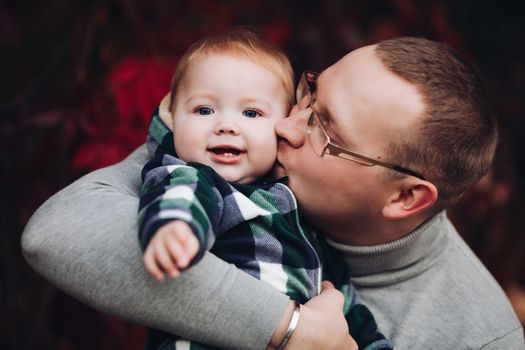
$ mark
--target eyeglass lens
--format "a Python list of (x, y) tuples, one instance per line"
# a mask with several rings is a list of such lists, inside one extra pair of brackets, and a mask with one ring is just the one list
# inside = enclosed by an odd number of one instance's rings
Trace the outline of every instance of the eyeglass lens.
[(307, 130), (309, 138), (310, 144), (315, 153), (320, 157), (322, 157), (326, 148), (328, 141), (327, 135), (323, 131), (318, 123), (320, 123), (316, 116), (313, 110), (308, 121), (308, 125)]

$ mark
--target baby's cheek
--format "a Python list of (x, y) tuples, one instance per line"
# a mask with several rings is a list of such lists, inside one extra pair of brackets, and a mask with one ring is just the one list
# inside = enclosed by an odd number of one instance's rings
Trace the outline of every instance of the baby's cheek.
[(259, 155), (259, 166), (261, 169), (261, 173), (264, 174), (268, 172), (274, 165), (276, 161), (277, 153), (277, 139), (270, 141), (263, 147), (261, 147), (262, 151)]
[(174, 139), (174, 143), (178, 158), (186, 162), (203, 162), (202, 156), (200, 156), (200, 152), (197, 151), (200, 149), (199, 142), (193, 137), (189, 137), (181, 135), (177, 135)]

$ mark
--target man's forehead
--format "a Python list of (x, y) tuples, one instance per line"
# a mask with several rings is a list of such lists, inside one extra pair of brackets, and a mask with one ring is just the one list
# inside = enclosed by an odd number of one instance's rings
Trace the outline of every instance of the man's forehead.
[(400, 98), (411, 100), (416, 104), (422, 105), (422, 95), (417, 86), (403, 78), (389, 69), (383, 62), (376, 52), (377, 45), (368, 45), (355, 50), (349, 53), (320, 74), (317, 85), (318, 91), (318, 96), (328, 100), (336, 99), (335, 95), (338, 95), (338, 100), (345, 100), (351, 97), (351, 101), (344, 101), (354, 103), (358, 100), (365, 102), (388, 102), (387, 100), (392, 99), (396, 100)]
[(384, 116), (392, 116), (383, 121), (388, 124), (388, 128), (397, 129), (406, 124), (411, 124), (415, 120), (407, 116), (422, 116), (424, 109), (424, 105), (422, 97), (416, 86), (410, 83), (388, 69), (383, 63), (376, 52), (376, 45), (371, 45), (354, 50), (333, 65), (324, 70), (318, 79), (317, 102), (316, 107), (335, 125), (333, 130), (345, 135), (360, 121), (369, 120), (380, 120)]
[(377, 57), (375, 53), (375, 49), (376, 45), (369, 45), (354, 50), (345, 55), (338, 61), (323, 71), (318, 78), (317, 83), (318, 88), (326, 83), (329, 79), (331, 83), (338, 80), (343, 81), (351, 75), (352, 69), (366, 68), (370, 61)]

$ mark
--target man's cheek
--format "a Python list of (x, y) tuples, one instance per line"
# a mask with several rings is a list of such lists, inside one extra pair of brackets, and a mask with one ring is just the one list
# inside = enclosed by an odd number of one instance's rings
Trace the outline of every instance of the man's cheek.
[(274, 165), (271, 170), (271, 172), (272, 178), (276, 180), (282, 178), (282, 177), (287, 176), (286, 172), (284, 168), (280, 163), (276, 161)]

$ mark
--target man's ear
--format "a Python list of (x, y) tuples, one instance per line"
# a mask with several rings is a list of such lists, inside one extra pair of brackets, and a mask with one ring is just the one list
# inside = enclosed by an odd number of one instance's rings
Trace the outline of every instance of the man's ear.
[(383, 212), (384, 217), (392, 219), (401, 219), (418, 214), (434, 205), (438, 197), (438, 192), (436, 187), (431, 183), (427, 181), (412, 178), (405, 181), (401, 181), (395, 191), (387, 200), (382, 212)]

